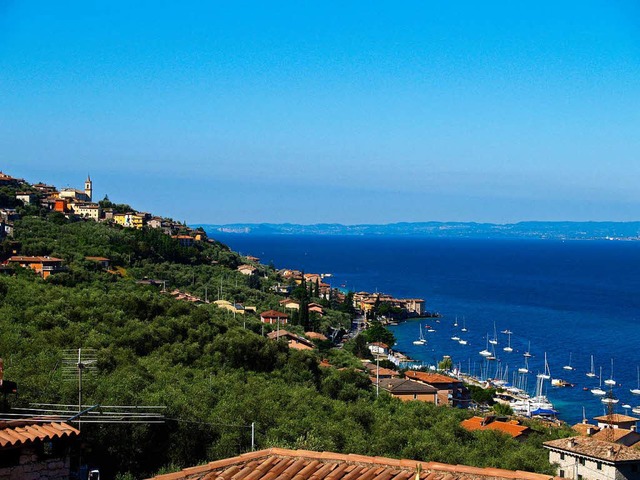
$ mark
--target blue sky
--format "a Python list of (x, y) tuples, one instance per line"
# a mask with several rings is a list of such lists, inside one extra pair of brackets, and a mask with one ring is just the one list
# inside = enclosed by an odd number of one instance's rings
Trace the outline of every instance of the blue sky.
[(243, 2), (112, 2), (0, 2), (0, 169), (29, 180), (80, 186), (90, 171), (97, 196), (193, 223), (270, 222), (379, 223), (438, 220), (508, 222), (524, 220), (639, 220), (640, 214), (640, 6), (636, 1), (498, 2)]

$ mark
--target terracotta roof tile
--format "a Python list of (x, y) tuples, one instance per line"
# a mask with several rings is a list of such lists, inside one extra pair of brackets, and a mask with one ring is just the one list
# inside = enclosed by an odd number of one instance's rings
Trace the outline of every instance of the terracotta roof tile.
[(274, 448), (219, 461), (171, 474), (154, 477), (158, 480), (267, 480), (275, 479), (296, 480), (415, 480), (417, 465), (421, 466), (420, 480), (462, 480), (472, 478), (476, 480), (484, 478), (488, 480), (509, 479), (534, 480), (550, 480), (549, 476), (525, 472), (442, 464), (434, 462), (426, 463), (413, 460), (403, 460), (350, 454), (346, 455), (329, 452), (318, 452), (299, 450), (287, 450)]
[(55, 422), (50, 422), (39, 424), (32, 421), (14, 421), (10, 422), (4, 422), (0, 423), (0, 447), (12, 446), (29, 443), (39, 440), (44, 440), (56, 438), (61, 438), (65, 436), (75, 436), (79, 434), (79, 431), (73, 427), (65, 423)]

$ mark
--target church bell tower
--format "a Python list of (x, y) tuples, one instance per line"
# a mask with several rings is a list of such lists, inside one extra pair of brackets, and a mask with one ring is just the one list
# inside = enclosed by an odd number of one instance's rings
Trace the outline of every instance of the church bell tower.
[(86, 179), (84, 188), (85, 192), (89, 199), (89, 201), (92, 201), (92, 189), (93, 191), (92, 185), (92, 181), (90, 177), (90, 175), (88, 175), (87, 179)]

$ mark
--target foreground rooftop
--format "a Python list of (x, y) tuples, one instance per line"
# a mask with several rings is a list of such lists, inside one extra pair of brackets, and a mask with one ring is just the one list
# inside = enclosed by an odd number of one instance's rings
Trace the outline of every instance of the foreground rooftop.
[(174, 473), (152, 477), (157, 480), (258, 480), (262, 479), (313, 480), (327, 479), (332, 480), (454, 480), (460, 479), (479, 480), (483, 479), (546, 480), (554, 477), (527, 472), (444, 464), (433, 462), (424, 462), (357, 455), (272, 448), (217, 461), (204, 465), (190, 468)]

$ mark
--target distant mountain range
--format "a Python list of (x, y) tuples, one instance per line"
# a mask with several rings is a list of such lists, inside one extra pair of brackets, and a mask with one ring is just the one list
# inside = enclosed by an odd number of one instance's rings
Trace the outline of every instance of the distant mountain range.
[(640, 240), (640, 222), (545, 222), (531, 221), (512, 224), (502, 224), (463, 222), (429, 222), (409, 223), (345, 225), (339, 224), (315, 224), (311, 225), (289, 224), (233, 224), (221, 225), (201, 224), (192, 226), (204, 228), (207, 233), (213, 236), (217, 233), (250, 234), (255, 235), (359, 235), (380, 236), (385, 235), (408, 236), (419, 236), (443, 238), (519, 238), (573, 240)]

